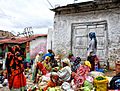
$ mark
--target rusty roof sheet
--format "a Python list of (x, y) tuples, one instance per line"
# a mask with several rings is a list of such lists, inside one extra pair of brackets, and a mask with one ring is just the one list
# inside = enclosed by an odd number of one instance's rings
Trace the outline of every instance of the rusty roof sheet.
[[(118, 8), (120, 5), (120, 0), (116, 0), (116, 2), (114, 1), (115, 2), (111, 2), (103, 3), (94, 1), (90, 1), (77, 3), (69, 4), (65, 6), (61, 6), (51, 9), (50, 10), (57, 13), (61, 13), (61, 11), (69, 11), (73, 9), (78, 9), (76, 10), (80, 9), (80, 11), (83, 11), (81, 12), (86, 11), (90, 11), (94, 9), (101, 9), (99, 10), (103, 9), (107, 8), (105, 9), (109, 8), (107, 9), (112, 8)], [(98, 8), (99, 4), (101, 6), (102, 7)]]
[(27, 42), (35, 39), (39, 37), (47, 37), (47, 34), (35, 34), (37, 35), (33, 35), (29, 37), (14, 37), (6, 39), (0, 40), (0, 44), (8, 43), (12, 43), (19, 44)]

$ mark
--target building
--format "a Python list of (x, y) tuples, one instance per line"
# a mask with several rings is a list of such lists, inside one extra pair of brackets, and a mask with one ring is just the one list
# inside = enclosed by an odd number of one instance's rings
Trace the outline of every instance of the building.
[(35, 58), (35, 57), (38, 53), (40, 51), (44, 51), (42, 52), (46, 53), (47, 43), (47, 35), (45, 34), (36, 34), (38, 35), (33, 35), (29, 37), (13, 37), (1, 40), (0, 41), (0, 57), (4, 58), (5, 57), (5, 53), (8, 52), (8, 46), (19, 45), (20, 46), (22, 51), (24, 52), (24, 57), (27, 58), (25, 59), (29, 61)]
[(54, 28), (52, 32), (52, 37), (51, 36), (50, 40), (52, 39), (52, 49), (57, 53), (59, 50), (64, 52), (67, 53), (70, 51), (76, 56), (80, 56), (81, 58), (85, 60), (87, 56), (87, 47), (89, 42), (88, 33), (92, 31), (96, 32), (97, 39), (98, 43), (98, 47), (97, 54), (100, 60), (100, 64), (109, 63), (113, 65), (113, 64), (116, 60), (120, 59), (120, 1), (118, 0), (93, 0), (95, 1), (91, 1), (78, 3), (69, 4), (65, 6), (57, 7), (51, 10), (55, 12), (54, 21)]

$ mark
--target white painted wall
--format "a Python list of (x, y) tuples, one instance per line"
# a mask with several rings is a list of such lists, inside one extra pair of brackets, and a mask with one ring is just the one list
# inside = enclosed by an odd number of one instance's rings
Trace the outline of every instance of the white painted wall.
[[(57, 53), (58, 50), (65, 51), (66, 51), (67, 54), (71, 48), (71, 27), (72, 23), (76, 23), (91, 22), (101, 21), (105, 20), (107, 21), (108, 29), (108, 40), (109, 44), (108, 49), (108, 60), (116, 61), (117, 60), (116, 58), (118, 58), (119, 61), (120, 59), (120, 9), (109, 9), (109, 10), (93, 11), (89, 12), (85, 12), (73, 14), (59, 15), (55, 15), (54, 22), (54, 31), (52, 37), (53, 35), (52, 43), (53, 41), (53, 45), (52, 46), (54, 51)], [(111, 58), (115, 56), (119, 56), (112, 59)], [(114, 49), (116, 53), (115, 52), (113, 56)]]
[(46, 53), (47, 45), (47, 37), (40, 37), (36, 38), (36, 39), (31, 41), (30, 44), (30, 54), (31, 58), (35, 57), (38, 53), (40, 51), (44, 51), (42, 52)]

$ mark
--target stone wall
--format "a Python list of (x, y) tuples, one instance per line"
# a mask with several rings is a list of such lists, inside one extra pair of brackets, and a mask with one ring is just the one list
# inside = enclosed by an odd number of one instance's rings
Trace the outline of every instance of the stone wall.
[[(110, 62), (118, 60), (120, 60), (120, 50), (119, 52), (120, 48), (120, 10), (119, 8), (117, 9), (113, 9), (103, 10), (95, 11), (85, 12), (69, 14), (61, 15), (56, 15), (54, 21), (54, 31), (52, 37), (53, 35), (53, 41), (52, 39), (53, 43), (52, 46), (54, 51), (57, 53), (58, 53), (60, 49), (61, 50), (65, 53), (68, 53), (71, 49), (71, 25), (74, 23), (90, 22), (94, 22), (106, 20), (107, 21), (107, 25), (108, 35), (107, 34), (108, 40), (108, 59)], [(113, 52), (116, 51), (115, 53)], [(117, 54), (117, 58), (116, 56)]]
[(53, 35), (52, 37), (53, 33), (53, 29), (51, 28), (48, 29), (47, 42), (47, 50), (50, 49), (52, 49), (52, 45)]

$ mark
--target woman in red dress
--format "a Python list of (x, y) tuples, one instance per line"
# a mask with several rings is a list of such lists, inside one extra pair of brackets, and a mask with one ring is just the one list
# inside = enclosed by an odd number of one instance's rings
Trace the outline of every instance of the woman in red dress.
[(18, 45), (14, 45), (16, 46), (11, 47), (10, 51), (7, 53), (6, 64), (7, 71), (8, 75), (7, 74), (8, 79), (9, 89), (13, 91), (15, 90), (20, 91), (27, 91), (26, 86), (26, 79), (23, 72), (24, 72), (23, 60), (21, 56), (21, 51), (19, 46)]

